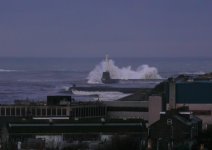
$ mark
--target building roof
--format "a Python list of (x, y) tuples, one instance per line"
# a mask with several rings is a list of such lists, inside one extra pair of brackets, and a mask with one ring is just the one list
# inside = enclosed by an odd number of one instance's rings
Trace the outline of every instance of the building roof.
[(101, 132), (114, 133), (138, 133), (138, 134), (143, 132), (147, 129), (146, 128), (145, 122), (141, 119), (130, 119), (126, 120), (120, 119), (111, 119), (98, 118), (94, 119), (90, 119), (72, 120), (65, 120), (61, 121), (61, 120), (50, 122), (47, 120), (39, 120), (41, 121), (36, 120), (17, 122), (12, 122), (8, 124), (9, 133), (16, 134), (58, 134), (65, 133), (63, 134), (80, 133), (97, 133)]

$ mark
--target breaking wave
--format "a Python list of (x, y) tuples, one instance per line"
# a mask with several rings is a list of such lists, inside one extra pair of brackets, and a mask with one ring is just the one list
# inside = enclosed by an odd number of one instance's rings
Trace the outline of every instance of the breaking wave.
[(157, 68), (153, 67), (151, 67), (148, 65), (142, 65), (137, 68), (138, 69), (133, 70), (131, 66), (124, 67), (120, 68), (117, 66), (116, 66), (114, 61), (110, 59), (107, 61), (109, 62), (103, 61), (94, 68), (89, 74), (87, 78), (88, 79), (88, 83), (93, 84), (97, 83), (101, 83), (101, 81), (102, 73), (107, 70), (110, 72), (110, 75), (112, 79), (121, 79), (125, 80), (132, 79), (161, 79), (161, 77), (158, 72)]
[(0, 72), (16, 72), (18, 70), (14, 70), (4, 69), (0, 69)]

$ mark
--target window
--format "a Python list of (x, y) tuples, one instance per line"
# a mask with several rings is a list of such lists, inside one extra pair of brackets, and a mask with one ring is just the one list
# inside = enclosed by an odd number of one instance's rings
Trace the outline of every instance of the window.
[(1, 116), (4, 116), (5, 114), (5, 108), (1, 108)]
[(32, 115), (35, 116), (35, 108), (32, 108)]
[(42, 110), (42, 116), (46, 116), (46, 109), (44, 107)]
[(37, 116), (40, 116), (41, 114), (41, 109), (39, 108), (37, 108)]
[(15, 108), (11, 108), (11, 116), (15, 116)]
[(56, 116), (56, 108), (52, 108), (52, 115), (55, 116)]
[(16, 108), (16, 116), (20, 116), (20, 108)]
[(22, 116), (25, 116), (25, 108), (21, 108), (21, 112)]
[(76, 115), (75, 116), (75, 117), (79, 117), (79, 108), (75, 108), (74, 110)]
[(59, 108), (57, 108), (57, 115), (60, 116), (61, 116), (61, 109)]
[(65, 116), (66, 116), (66, 109), (64, 107), (62, 110), (62, 115)]
[(194, 115), (199, 115), (210, 116), (211, 115), (211, 111), (209, 110), (190, 110), (192, 111)]
[(74, 117), (74, 110), (72, 110), (74, 109), (70, 110), (70, 117)]
[(10, 116), (10, 108), (6, 108), (6, 116)]
[(47, 108), (47, 116), (51, 116), (51, 109), (49, 108)]

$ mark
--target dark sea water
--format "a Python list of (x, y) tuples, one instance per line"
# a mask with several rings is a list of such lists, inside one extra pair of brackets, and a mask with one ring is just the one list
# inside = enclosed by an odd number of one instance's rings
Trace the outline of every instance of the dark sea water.
[[(102, 67), (100, 63), (104, 60), (103, 56), (102, 58), (0, 58), (0, 103), (10, 103), (17, 99), (22, 99), (45, 100), (47, 95), (56, 95), (61, 94), (65, 91), (73, 84), (80, 85), (90, 85), (87, 83), (89, 74), (96, 66)], [(148, 71), (150, 67), (154, 67), (158, 71), (157, 74), (162, 78), (166, 78), (170, 76), (179, 74), (184, 73), (193, 73), (198, 74), (210, 72), (212, 71), (212, 58), (112, 58), (115, 64), (113, 64), (118, 71), (119, 76), (122, 73), (131, 76), (138, 75), (139, 73), (138, 68), (145, 64), (149, 65), (143, 68), (143, 72)], [(97, 72), (99, 71), (94, 69), (93, 73)], [(95, 79), (95, 75), (91, 78)], [(132, 86), (132, 84), (128, 86)]]

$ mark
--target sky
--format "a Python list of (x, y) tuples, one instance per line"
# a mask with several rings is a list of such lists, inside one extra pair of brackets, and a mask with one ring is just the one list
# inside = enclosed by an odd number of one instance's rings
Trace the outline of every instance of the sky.
[(212, 57), (212, 0), (36, 0), (32, 1), (26, 0), (2, 0), (0, 3), (0, 57), (101, 57), (108, 54), (114, 57)]

